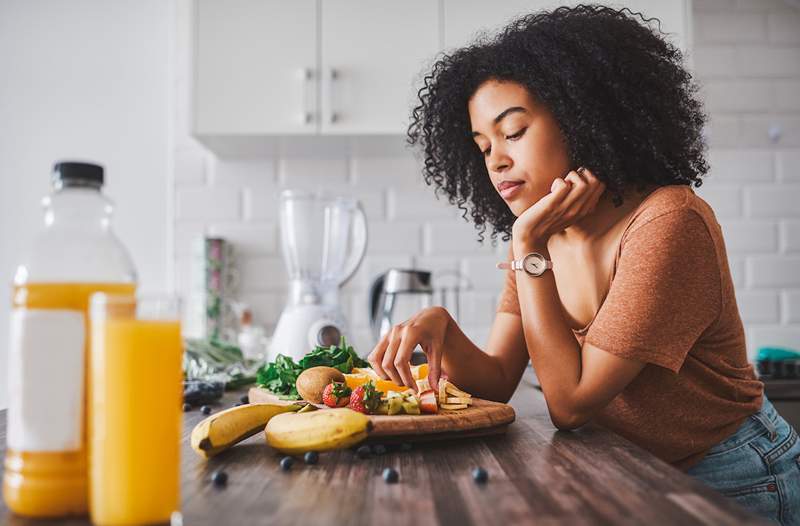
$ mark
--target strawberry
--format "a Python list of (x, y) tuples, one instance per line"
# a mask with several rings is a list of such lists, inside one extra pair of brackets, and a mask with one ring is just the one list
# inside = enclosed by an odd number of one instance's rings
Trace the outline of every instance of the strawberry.
[(348, 404), (351, 391), (344, 383), (338, 382), (332, 382), (323, 389), (322, 398), (323, 402), (326, 406), (334, 408), (337, 407), (344, 407)]
[(354, 388), (350, 396), (348, 407), (353, 410), (366, 414), (370, 414), (375, 412), (381, 402), (382, 392), (376, 390), (374, 383), (371, 381), (363, 385)]

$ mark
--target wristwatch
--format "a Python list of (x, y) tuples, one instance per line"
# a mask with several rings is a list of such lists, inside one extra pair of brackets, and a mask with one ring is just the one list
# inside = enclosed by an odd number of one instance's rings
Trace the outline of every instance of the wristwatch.
[(518, 260), (513, 260), (509, 262), (501, 262), (497, 264), (497, 268), (502, 269), (523, 270), (529, 275), (537, 277), (542, 275), (546, 270), (554, 268), (553, 267), (552, 261), (545, 258), (542, 254), (535, 252), (526, 255), (522, 258)]

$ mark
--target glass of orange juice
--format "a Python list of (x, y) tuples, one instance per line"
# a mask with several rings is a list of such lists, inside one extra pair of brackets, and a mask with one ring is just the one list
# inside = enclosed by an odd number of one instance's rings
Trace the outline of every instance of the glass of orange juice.
[(91, 296), (88, 399), (89, 505), (92, 522), (99, 525), (125, 525), (169, 522), (171, 514), (179, 509), (181, 412), (182, 390), (182, 344), (180, 324), (180, 301), (173, 297), (136, 297), (98, 293)]

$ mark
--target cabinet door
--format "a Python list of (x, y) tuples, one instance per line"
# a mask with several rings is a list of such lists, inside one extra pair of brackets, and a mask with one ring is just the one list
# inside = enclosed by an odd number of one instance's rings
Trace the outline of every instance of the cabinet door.
[(201, 135), (234, 134), (295, 134), (314, 133), (318, 130), (317, 103), (317, 19), (316, 0), (197, 0), (195, 4), (194, 103), (194, 132)]
[[(583, 2), (576, 0), (498, 0), (491, 2), (483, 0), (443, 0), (444, 48), (450, 49), (468, 44), (482, 31), (493, 32), (501, 28), (512, 19), (518, 16), (544, 9), (553, 9), (561, 5), (576, 5)], [(689, 45), (689, 26), (688, 21), (689, 11), (688, 0), (674, 0), (670, 1), (656, 0), (612, 0), (602, 4), (617, 8), (626, 7), (634, 12), (640, 12), (647, 18), (660, 18), (661, 28), (680, 49), (687, 50)]]
[(432, 60), (439, 48), (439, 2), (431, 0), (327, 0), (321, 2), (322, 132), (328, 134), (392, 134), (405, 133), (415, 93), (414, 87), (426, 64)]

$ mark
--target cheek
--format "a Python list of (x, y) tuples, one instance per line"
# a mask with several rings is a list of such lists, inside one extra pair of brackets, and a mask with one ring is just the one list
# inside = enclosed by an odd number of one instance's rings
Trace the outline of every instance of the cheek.
[(538, 199), (550, 193), (551, 186), (555, 179), (565, 176), (569, 170), (569, 163), (563, 143), (549, 136), (545, 136), (538, 140), (532, 140), (523, 153), (526, 174), (531, 184), (528, 193)]

